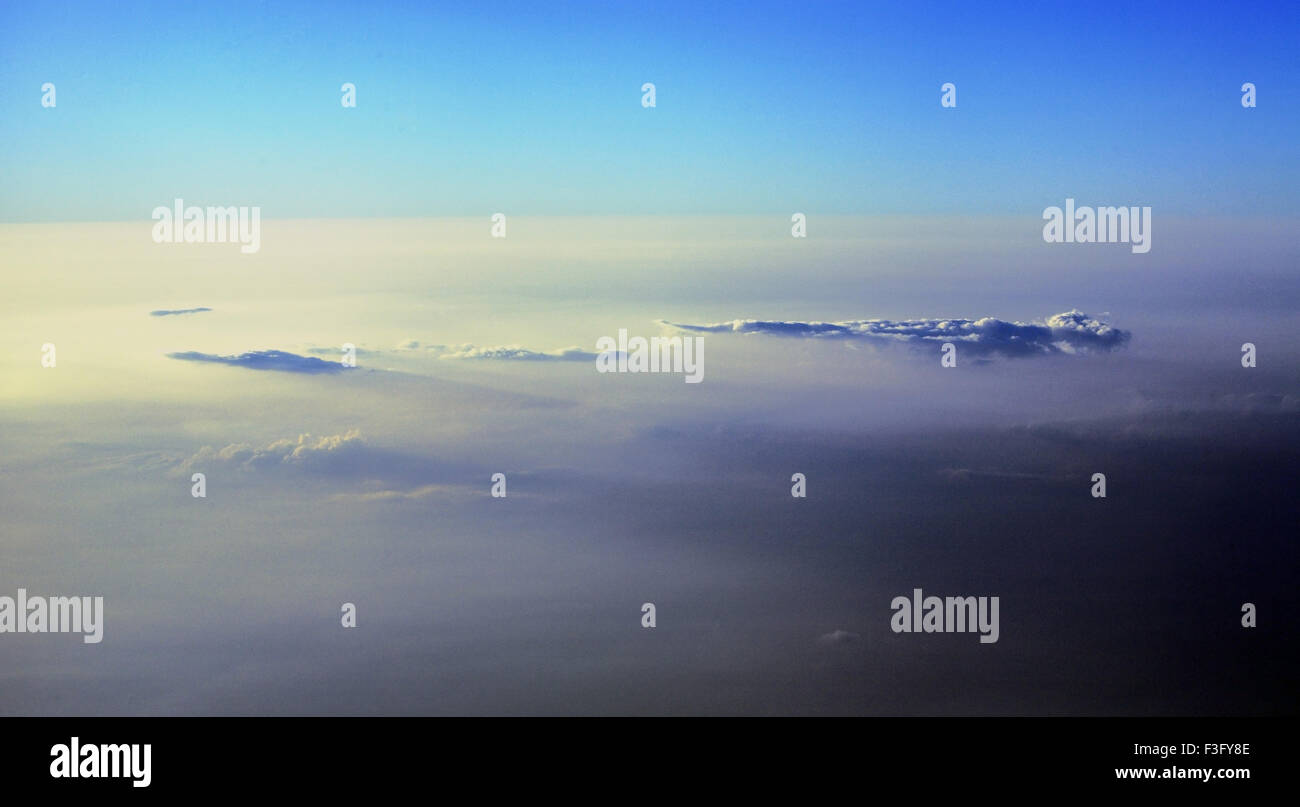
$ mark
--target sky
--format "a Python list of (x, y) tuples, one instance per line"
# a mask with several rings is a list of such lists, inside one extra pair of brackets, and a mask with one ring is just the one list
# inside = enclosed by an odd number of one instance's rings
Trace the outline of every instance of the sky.
[[(125, 3), (110, 7), (4, 5), (0, 18), (0, 426), (0, 592), (105, 597), (104, 639), (0, 632), (0, 714), (124, 715), (377, 714), (1211, 715), (1296, 713), (1296, 470), (1300, 465), (1300, 247), (1296, 243), (1296, 10), (1281, 3), (1247, 12), (1197, 4), (982, 6), (563, 6), (246, 5), (215, 9)], [(1151, 207), (1151, 245), (1044, 242), (1043, 210), (1065, 202)], [(918, 588), (938, 596), (999, 596), (1000, 635), (894, 632), (890, 602)], [(188, 204), (260, 207), (260, 244), (155, 242), (152, 210), (179, 197)], [(600, 373), (597, 343), (618, 334), (702, 340), (702, 382), (685, 384), (682, 373)], [(945, 81), (957, 84), (957, 107), (939, 105)], [(340, 105), (342, 83), (356, 83), (357, 107)], [(1257, 107), (1241, 106), (1244, 81), (1257, 84)], [(40, 105), (44, 81), (57, 84), (57, 105)], [(792, 237), (792, 213), (806, 213), (806, 237)], [(1242, 627), (1242, 604), (1258, 608), (1258, 626)], [(645, 81), (656, 83), (656, 106), (640, 105)], [(642, 626), (642, 604), (656, 604), (657, 625)]]
[[(1290, 3), (1261, 3), (1249, 11), (1214, 3), (1073, 4), (943, 3), (920, 10), (888, 4), (654, 4), (572, 3), (550, 11), (525, 3), (439, 5), (306, 3), (231, 4), (220, 12), (165, 3), (6, 4), (0, 15), (0, 111), (7, 147), (0, 161), (0, 221), (130, 221), (182, 194), (200, 204), (260, 204), (266, 217), (476, 216), (498, 211), (521, 215), (934, 214), (1016, 214), (1062, 203), (1062, 189), (1091, 204), (1144, 203), (1170, 214), (1295, 216), (1297, 93), (1300, 82), (1294, 48), (1300, 12)], [(1257, 85), (1258, 106), (1246, 111), (1239, 103), (1245, 81)], [(357, 108), (343, 110), (340, 89), (346, 81), (357, 86)], [(940, 86), (956, 84), (957, 108), (939, 107)], [(38, 107), (45, 82), (57, 87), (57, 107)], [(644, 82), (656, 85), (656, 107), (640, 106)]]

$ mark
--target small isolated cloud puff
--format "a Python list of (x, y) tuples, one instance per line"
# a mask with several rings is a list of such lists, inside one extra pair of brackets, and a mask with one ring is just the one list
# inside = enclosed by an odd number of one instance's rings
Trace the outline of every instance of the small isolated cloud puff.
[(346, 457), (355, 453), (365, 445), (359, 430), (353, 429), (344, 434), (314, 438), (309, 434), (300, 434), (297, 439), (280, 439), (260, 448), (244, 443), (228, 445), (220, 450), (206, 445), (176, 468), (178, 473), (188, 473), (191, 469), (221, 465), (227, 465), (249, 470), (272, 467), (319, 467), (322, 462), (337, 457)]
[(349, 368), (338, 362), (325, 361), (318, 358), (303, 356), (279, 350), (268, 350), (247, 352), (237, 356), (223, 356), (192, 351), (165, 354), (170, 358), (188, 361), (217, 363), (251, 369), (313, 374), (335, 374)]
[(688, 332), (761, 334), (807, 338), (853, 339), (917, 344), (956, 343), (979, 354), (994, 354), (1011, 357), (1112, 351), (1126, 344), (1131, 335), (1076, 310), (1049, 316), (1043, 323), (1010, 322), (991, 317), (976, 319), (856, 320), (833, 322), (804, 321), (737, 320), (705, 325), (682, 324), (659, 320), (664, 325)]
[(186, 309), (176, 309), (172, 310), (164, 309), (154, 310), (150, 312), (150, 316), (158, 317), (189, 314), (212, 311), (212, 309), (207, 307), (198, 307)]
[(598, 355), (576, 346), (550, 351), (538, 351), (527, 349), (519, 345), (513, 345), (486, 347), (478, 347), (471, 344), (465, 344), (458, 346), (447, 346), (441, 345), (431, 346), (428, 350), (443, 359), (472, 359), (526, 361), (593, 361)]
[(818, 642), (824, 645), (835, 645), (851, 643), (861, 638), (859, 634), (840, 629), (836, 629), (830, 633), (825, 634), (819, 637)]

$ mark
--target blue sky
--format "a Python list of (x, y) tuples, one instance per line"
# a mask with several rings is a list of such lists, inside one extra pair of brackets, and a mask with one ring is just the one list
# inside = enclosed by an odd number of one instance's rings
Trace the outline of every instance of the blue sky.
[[(1036, 213), (1069, 195), (1093, 203), (1151, 204), (1164, 213), (1256, 215), (1297, 213), (1297, 38), (1300, 16), (1293, 4), (1262, 4), (1251, 12), (1208, 3), (912, 5), (758, 3), (709, 6), (693, 3), (642, 5), (594, 3), (539, 10), (527, 4), (227, 4), (217, 8), (162, 3), (7, 4), (0, 13), (0, 118), (7, 146), (0, 160), (0, 220), (133, 220), (177, 195), (197, 203), (259, 204), (268, 218), (513, 214), (988, 213)], [(958, 85), (958, 109), (940, 109), (939, 87), (948, 80)], [(358, 107), (347, 111), (338, 103), (342, 82), (357, 84)], [(1239, 88), (1247, 80), (1258, 86), (1259, 107), (1242, 109)], [(40, 86), (48, 80), (57, 85), (58, 108), (40, 107)], [(642, 109), (640, 85), (656, 83), (658, 107)]]

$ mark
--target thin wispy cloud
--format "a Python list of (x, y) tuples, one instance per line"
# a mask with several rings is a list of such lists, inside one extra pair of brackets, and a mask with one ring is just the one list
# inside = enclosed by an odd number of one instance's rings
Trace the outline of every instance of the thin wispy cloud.
[(944, 468), (937, 470), (940, 477), (946, 480), (956, 482), (968, 482), (976, 480), (1003, 481), (1068, 481), (1070, 475), (1053, 475), (1041, 473), (1021, 472), (992, 469), (976, 469), (964, 468)]
[(352, 503), (394, 502), (421, 500), (436, 497), (443, 498), (456, 497), (464, 499), (484, 495), (481, 486), (440, 484), (430, 484), (407, 490), (391, 489), (383, 489), (358, 493), (334, 493), (330, 498), (334, 501)]
[(859, 634), (841, 629), (837, 629), (829, 633), (825, 634), (819, 637), (818, 642), (824, 645), (837, 645), (846, 644), (857, 641), (861, 638)]
[(948, 341), (982, 353), (1014, 357), (1111, 351), (1121, 347), (1130, 340), (1131, 333), (1113, 327), (1080, 311), (1074, 310), (1051, 316), (1041, 323), (1012, 322), (990, 317), (976, 319), (852, 320), (830, 322), (739, 319), (711, 324), (686, 324), (660, 320), (661, 324), (683, 331), (704, 333), (759, 334), (800, 338), (865, 340), (886, 343), (937, 344)]
[(193, 351), (167, 353), (169, 358), (187, 361), (213, 363), (258, 370), (264, 370), (311, 374), (332, 374), (339, 373), (349, 368), (339, 362), (327, 361), (318, 358), (298, 355), (290, 352), (274, 350), (248, 352), (235, 356), (224, 356)]
[[(341, 347), (326, 347), (314, 346), (309, 348), (308, 347), (306, 352), (316, 355), (329, 355), (341, 357), (346, 354)], [(385, 352), (381, 350), (367, 349), (359, 347), (354, 347), (352, 353), (357, 356), (376, 356)]]
[[(409, 355), (415, 352), (441, 359), (516, 361), (594, 361), (598, 354), (577, 346), (548, 350), (536, 350), (517, 344), (490, 346), (480, 346), (469, 343), (454, 345), (435, 344), (423, 345), (417, 340), (411, 339), (403, 342), (390, 349), (355, 348), (355, 356)], [(336, 348), (314, 346), (307, 349), (308, 353), (319, 355), (338, 355), (342, 352)]]
[(467, 344), (458, 346), (433, 346), (429, 348), (430, 352), (442, 359), (467, 359), (521, 361), (591, 361), (598, 357), (596, 353), (588, 351), (576, 346), (548, 351), (531, 350), (519, 345), (512, 345), (483, 347)]
[(150, 316), (158, 317), (191, 314), (205, 312), (209, 312), (214, 310), (208, 307), (197, 307), (186, 309), (164, 309), (154, 310), (150, 312)]

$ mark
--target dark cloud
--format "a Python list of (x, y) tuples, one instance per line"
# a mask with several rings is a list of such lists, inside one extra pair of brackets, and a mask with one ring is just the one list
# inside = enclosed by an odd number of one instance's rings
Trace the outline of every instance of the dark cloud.
[(246, 352), (237, 356), (223, 356), (192, 351), (168, 353), (167, 357), (180, 360), (223, 364), (259, 370), (268, 370), (312, 374), (328, 374), (339, 373), (348, 368), (338, 362), (332, 362), (276, 350)]
[(172, 310), (164, 309), (154, 310), (150, 312), (151, 316), (157, 317), (190, 314), (210, 311), (213, 309), (206, 307), (198, 307), (187, 309), (176, 309)]
[[(80, 525), (92, 535), (129, 535), (86, 551), (166, 559), (165, 587), (141, 585), (134, 566), (104, 585), (124, 619), (93, 671), (71, 657), (24, 656), (0, 697), (0, 706), (28, 714), (113, 713), (128, 695), (132, 710), (152, 714), (742, 714), (937, 715), (1287, 714), (1294, 710), (1295, 620), (1277, 619), (1249, 632), (1240, 626), (1240, 603), (1250, 600), (1265, 614), (1297, 609), (1294, 474), (1300, 452), (1300, 418), (1278, 414), (1189, 416), (1188, 432), (1164, 436), (1165, 413), (1154, 413), (1129, 431), (1130, 418), (886, 434), (722, 422), (725, 429), (672, 417), (644, 438), (585, 455), (582, 467), (534, 480), (510, 474), (510, 499), (491, 499), (487, 482), (496, 458), (477, 452), (485, 467), (440, 467), (433, 448), (367, 446), (347, 429), (204, 451), (193, 469), (209, 472), (209, 507), (238, 507), (238, 515), (195, 517), (185, 480), (162, 498), (155, 483), (128, 487), (116, 470), (103, 481), (117, 508), (88, 510)], [(984, 646), (967, 635), (894, 634), (890, 600), (917, 587), (936, 595), (996, 595), (1003, 604), (1000, 642)], [(670, 459), (624, 475), (597, 466), (600, 456), (645, 458), (675, 432)], [(342, 637), (327, 618), (363, 590), (363, 633)], [(981, 487), (952, 486), (938, 472), (945, 468), (988, 468), (1002, 474)], [(808, 499), (791, 499), (788, 479), (796, 461), (816, 487)], [(640, 628), (638, 606), (648, 599), (659, 604), (659, 633)], [(1107, 472), (1111, 497), (1098, 501), (1087, 493), (1094, 469)], [(1061, 472), (1061, 484), (1020, 484), (1016, 476)]]
[(711, 333), (762, 334), (808, 338), (850, 339), (889, 342), (939, 344), (948, 341), (975, 352), (1013, 357), (1110, 351), (1122, 346), (1131, 338), (1129, 332), (1118, 329), (1076, 310), (1050, 316), (1042, 323), (1010, 322), (991, 317), (977, 319), (853, 320), (836, 322), (752, 320), (738, 320), (705, 325), (675, 323), (661, 320), (663, 324), (685, 331)]

